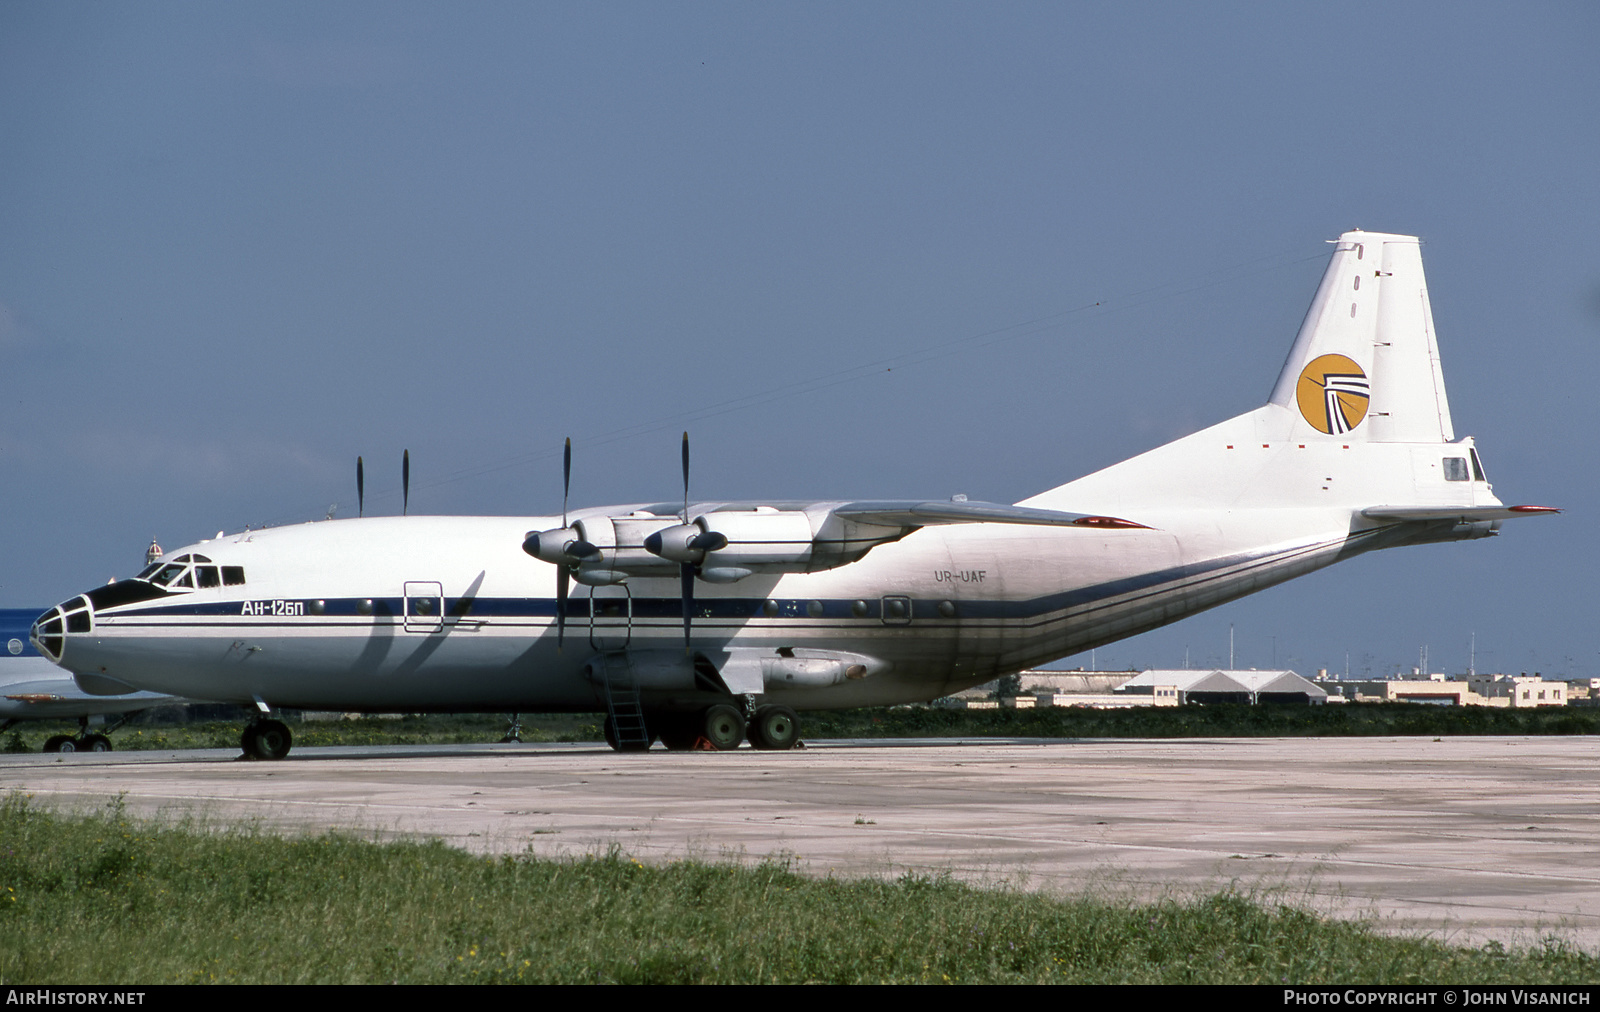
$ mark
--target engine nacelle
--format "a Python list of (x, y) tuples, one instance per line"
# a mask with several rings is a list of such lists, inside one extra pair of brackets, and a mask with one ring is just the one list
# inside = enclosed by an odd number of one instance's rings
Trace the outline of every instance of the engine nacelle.
[(700, 564), (705, 558), (707, 553), (719, 550), (727, 546), (728, 538), (720, 532), (706, 530), (706, 518), (700, 516), (694, 523), (669, 526), (646, 536), (643, 547), (650, 553), (680, 564)]
[(722, 536), (725, 543), (718, 549), (705, 552), (702, 565), (715, 568), (738, 568), (767, 572), (804, 572), (810, 567), (815, 534), (810, 518), (803, 511), (783, 511), (768, 507), (757, 507), (751, 510), (716, 511), (695, 518), (696, 525)]
[(630, 577), (666, 578), (677, 574), (681, 565), (693, 565), (701, 581), (714, 584), (731, 584), (752, 575), (813, 572), (830, 569), (859, 560), (875, 546), (902, 538), (909, 528), (862, 523), (837, 517), (825, 505), (808, 510), (784, 510), (769, 506), (712, 509), (684, 524), (679, 516), (642, 510), (620, 516), (588, 516), (564, 528), (528, 533), (523, 544), (524, 552), (551, 564), (568, 567), (576, 581), (593, 586), (622, 583)]

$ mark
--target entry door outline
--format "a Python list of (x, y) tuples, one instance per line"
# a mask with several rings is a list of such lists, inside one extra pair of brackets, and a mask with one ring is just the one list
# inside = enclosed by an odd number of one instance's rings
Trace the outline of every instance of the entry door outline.
[(403, 607), (405, 631), (428, 634), (440, 632), (443, 626), (444, 600), (441, 583), (430, 581), (407, 581), (404, 585)]
[(627, 649), (631, 639), (632, 602), (630, 589), (624, 584), (591, 587), (589, 591), (590, 628), (589, 633), (591, 647), (600, 651), (610, 651)]

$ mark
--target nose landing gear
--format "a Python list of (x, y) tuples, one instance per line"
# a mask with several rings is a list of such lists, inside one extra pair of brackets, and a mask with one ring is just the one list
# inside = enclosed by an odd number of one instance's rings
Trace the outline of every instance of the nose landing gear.
[(280, 760), (286, 757), (292, 746), (292, 736), (287, 726), (280, 721), (272, 719), (254, 721), (244, 729), (241, 738), (241, 746), (246, 757), (259, 760)]

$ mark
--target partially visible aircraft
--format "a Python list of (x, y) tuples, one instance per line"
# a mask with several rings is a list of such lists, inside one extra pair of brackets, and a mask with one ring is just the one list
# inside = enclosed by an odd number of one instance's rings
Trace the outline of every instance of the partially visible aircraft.
[[(1556, 510), (1503, 504), (1494, 496), (1473, 439), (1453, 432), (1417, 237), (1355, 231), (1342, 235), (1266, 405), (1013, 505), (955, 500), (690, 502), (686, 435), (683, 501), (577, 510), (543, 518), (405, 516), (319, 522), (208, 540), (166, 554), (135, 578), (87, 591), (38, 618), (32, 640), (91, 692), (145, 689), (255, 705), (262, 715), (243, 732), (246, 753), (279, 759), (290, 750), (290, 730), (269, 715), (273, 707), (401, 711), (604, 711), (608, 739), (616, 749), (715, 747), (789, 748), (797, 740), (799, 711), (923, 701), (1148, 630), (1369, 550), (1494, 536), (1504, 520)], [(1017, 451), (1038, 454), (1058, 436), (1041, 434)]]
[[(130, 691), (114, 696), (93, 696), (80, 689), (71, 675), (41, 655), (29, 640), (28, 629), (39, 613), (37, 609), (0, 609), (0, 733), (25, 720), (78, 720), (80, 727), (78, 735), (53, 735), (44, 743), (44, 752), (111, 751), (111, 742), (105, 733), (89, 731), (89, 717), (119, 715), (124, 718), (158, 705), (191, 701), (144, 691)], [(106, 730), (120, 726), (121, 720)]]

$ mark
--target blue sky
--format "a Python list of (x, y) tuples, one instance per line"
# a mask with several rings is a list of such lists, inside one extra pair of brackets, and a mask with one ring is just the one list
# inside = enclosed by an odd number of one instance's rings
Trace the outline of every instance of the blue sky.
[(1588, 4), (497, 4), (17, 3), (0, 7), (0, 606), (44, 605), (137, 567), (152, 535), (170, 547), (225, 529), (354, 513), (353, 459), (366, 456), (369, 512), (399, 511), (399, 455), (412, 451), (414, 513), (537, 513), (560, 509), (560, 440), (575, 439), (575, 503), (657, 500), (677, 495), (677, 433), (692, 431), (697, 496), (1021, 498), (1263, 402), (1320, 275), (1329, 238), (1351, 227), (1421, 234), (1457, 433), (1475, 435), (1501, 498), (1570, 507), (1564, 517), (1513, 524), (1496, 540), (1378, 553), (1096, 653), (1099, 666), (1224, 663), (1232, 622), (1240, 665), (1390, 671), (1429, 649), (1430, 667), (1463, 670), (1474, 631), (1480, 668), (1600, 676), (1593, 606), (1596, 340), (1600, 337), (1600, 11)]

